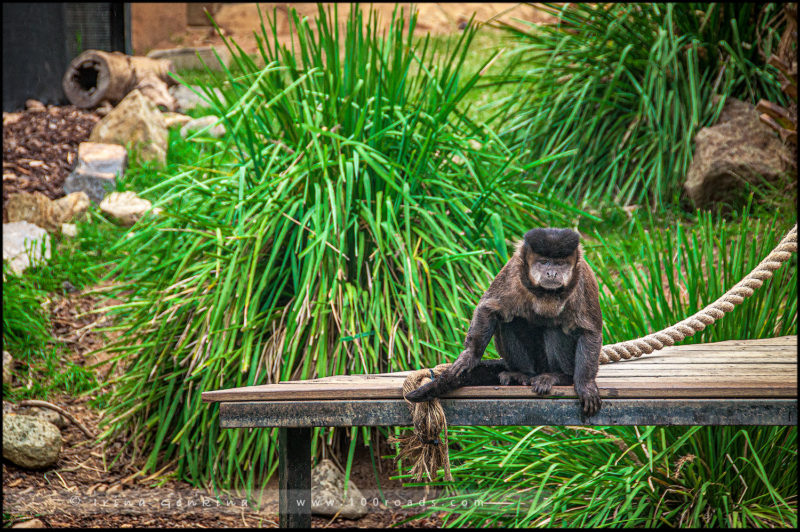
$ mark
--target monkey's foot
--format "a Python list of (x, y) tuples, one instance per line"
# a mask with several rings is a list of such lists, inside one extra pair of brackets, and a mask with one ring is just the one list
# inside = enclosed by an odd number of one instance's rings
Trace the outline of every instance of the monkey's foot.
[(529, 385), (530, 383), (531, 377), (521, 372), (502, 371), (498, 376), (502, 386), (510, 385), (516, 383), (523, 385)]
[(557, 383), (557, 378), (554, 374), (545, 373), (536, 376), (530, 379), (530, 384), (534, 392), (539, 395), (544, 395), (549, 394), (553, 385)]

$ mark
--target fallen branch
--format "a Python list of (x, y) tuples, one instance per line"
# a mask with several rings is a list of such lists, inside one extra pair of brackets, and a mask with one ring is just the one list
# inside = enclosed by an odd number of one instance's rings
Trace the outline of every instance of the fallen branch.
[(57, 412), (71, 422), (85, 434), (87, 438), (94, 439), (94, 437), (89, 430), (74, 417), (74, 416), (67, 412), (62, 408), (46, 401), (38, 400), (24, 400), (19, 402), (19, 406), (40, 407), (50, 409)]

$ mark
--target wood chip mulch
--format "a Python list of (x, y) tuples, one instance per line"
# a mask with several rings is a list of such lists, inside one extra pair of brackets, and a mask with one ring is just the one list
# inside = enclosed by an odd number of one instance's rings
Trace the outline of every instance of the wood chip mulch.
[(7, 221), (5, 205), (10, 194), (18, 192), (40, 192), (53, 200), (64, 196), (63, 184), (76, 162), (78, 145), (88, 139), (93, 127), (101, 119), (96, 113), (79, 109), (74, 106), (51, 106), (38, 110), (33, 109), (16, 113), (3, 113), (3, 222)]

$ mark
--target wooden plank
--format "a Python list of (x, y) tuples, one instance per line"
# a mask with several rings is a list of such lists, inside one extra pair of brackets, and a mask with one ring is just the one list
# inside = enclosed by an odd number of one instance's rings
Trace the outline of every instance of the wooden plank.
[[(518, 425), (524, 426), (557, 425), (795, 425), (797, 421), (797, 401), (788, 399), (727, 399), (715, 401), (692, 399), (611, 399), (605, 400), (598, 414), (587, 420), (581, 414), (577, 399), (473, 399), (461, 400), (443, 399), (442, 403), (449, 425), (454, 426), (484, 425), (489, 426)], [(222, 428), (270, 427), (355, 426), (408, 426), (412, 425), (409, 411), (404, 401), (383, 399), (371, 401), (308, 401), (299, 409), (296, 404), (283, 401), (225, 402), (220, 405), (220, 420)]]
[[(281, 528), (311, 528), (311, 429), (306, 427), (300, 428), (280, 428), (278, 432), (279, 471), (279, 520)], [(280, 425), (286, 427), (291, 425)]]
[[(597, 382), (601, 395), (620, 397), (797, 397), (797, 382), (795, 377), (760, 376), (756, 382), (745, 376), (739, 378), (673, 377), (651, 377), (647, 378), (618, 376), (610, 377), (599, 376)], [(267, 400), (303, 401), (312, 400), (402, 398), (401, 382), (391, 387), (378, 384), (354, 388), (345, 384), (323, 384), (304, 383), (293, 385), (267, 385), (203, 393), (203, 400), (207, 402)], [(450, 393), (446, 397), (529, 397), (531, 392), (528, 386), (486, 386), (461, 388)], [(553, 395), (575, 395), (572, 387), (553, 387)]]

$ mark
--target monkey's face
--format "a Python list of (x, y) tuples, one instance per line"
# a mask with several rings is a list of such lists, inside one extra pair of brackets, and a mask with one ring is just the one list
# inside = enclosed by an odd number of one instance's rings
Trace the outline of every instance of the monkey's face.
[(567, 286), (572, 278), (575, 262), (573, 257), (555, 258), (543, 256), (535, 253), (531, 253), (529, 267), (529, 275), (534, 286), (549, 290), (555, 290)]

